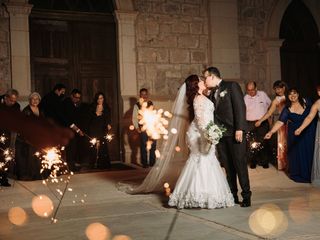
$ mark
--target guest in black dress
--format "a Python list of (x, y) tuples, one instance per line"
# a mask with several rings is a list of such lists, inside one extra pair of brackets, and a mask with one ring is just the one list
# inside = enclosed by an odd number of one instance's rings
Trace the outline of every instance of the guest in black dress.
[[(7, 108), (12, 110), (13, 111), (20, 112), (20, 105), (17, 101), (17, 100), (19, 96), (19, 92), (15, 89), (10, 89), (8, 90), (7, 90), (5, 95), (0, 96), (0, 105)], [(9, 148), (14, 151), (15, 150), (16, 136), (16, 132), (9, 131), (4, 129), (0, 129), (0, 135), (3, 134), (8, 139), (3, 143), (1, 143), (1, 147), (4, 149)], [(2, 168), (0, 168), (0, 186), (8, 187), (12, 186), (11, 185), (8, 180), (7, 175), (8, 175), (6, 171)], [(12, 166), (5, 166), (10, 168)], [(4, 159), (0, 159), (1, 162)]]
[[(16, 165), (15, 172), (18, 180), (38, 180), (42, 179), (40, 172), (41, 164), (40, 160), (34, 155), (37, 149), (24, 140), (21, 136), (18, 136), (16, 146)], [(32, 92), (29, 97), (29, 105), (24, 108), (22, 112), (27, 115), (35, 118), (44, 115), (40, 111), (38, 106), (40, 102), (41, 98), (40, 94), (36, 92)]]
[(105, 95), (101, 92), (95, 93), (95, 97), (90, 110), (89, 133), (89, 136), (93, 138), (97, 138), (98, 142), (96, 146), (91, 149), (91, 167), (96, 167), (102, 169), (111, 167), (109, 155), (108, 150), (107, 140), (104, 138), (108, 132), (111, 128), (111, 120), (110, 109), (105, 100)]

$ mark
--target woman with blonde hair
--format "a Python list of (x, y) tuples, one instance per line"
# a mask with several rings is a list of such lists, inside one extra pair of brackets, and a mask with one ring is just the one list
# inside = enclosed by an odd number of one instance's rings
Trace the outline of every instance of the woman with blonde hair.
[[(40, 161), (34, 154), (37, 150), (26, 141), (20, 135), (17, 140), (16, 161), (16, 174), (18, 180), (37, 180), (42, 179), (40, 172)], [(22, 111), (25, 115), (33, 117), (38, 117), (43, 116), (39, 109), (39, 104), (41, 100), (40, 93), (34, 92), (29, 95), (29, 103)]]

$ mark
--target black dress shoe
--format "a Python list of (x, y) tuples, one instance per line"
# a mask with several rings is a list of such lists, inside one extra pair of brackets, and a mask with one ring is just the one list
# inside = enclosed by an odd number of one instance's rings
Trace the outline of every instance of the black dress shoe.
[(263, 167), (264, 168), (266, 169), (269, 168), (269, 164), (264, 164)]
[(252, 163), (251, 162), (250, 167), (251, 169), (255, 169), (256, 168), (256, 164)]
[(236, 204), (240, 204), (239, 198), (236, 196), (234, 196), (234, 203)]
[(240, 207), (250, 207), (251, 205), (251, 200), (249, 199), (243, 199), (243, 200), (240, 205)]

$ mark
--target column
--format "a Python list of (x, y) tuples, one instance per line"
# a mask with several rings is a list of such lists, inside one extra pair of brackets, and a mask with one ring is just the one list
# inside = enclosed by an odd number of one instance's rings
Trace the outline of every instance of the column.
[(118, 52), (119, 68), (120, 90), (120, 94), (123, 96), (136, 96), (137, 92), (136, 60), (135, 39), (135, 21), (137, 14), (136, 12), (129, 12), (116, 10), (115, 13), (117, 22), (118, 38)]
[(9, 13), (10, 25), (10, 35), (11, 57), (12, 86), (14, 88), (18, 90), (21, 96), (28, 96), (31, 91), (30, 62), (29, 30), (29, 15), (31, 11), (32, 5), (30, 5), (25, 1), (17, 1), (13, 2), (11, 1), (6, 5)]
[(265, 44), (267, 60), (266, 73), (267, 74), (266, 79), (269, 84), (269, 87), (268, 92), (272, 93), (272, 88), (273, 82), (277, 80), (281, 80), (281, 70), (280, 49), (281, 45), (282, 47), (283, 40), (277, 39), (267, 39), (269, 40), (265, 40)]
[[(131, 11), (126, 11), (116, 10), (115, 14), (117, 22), (118, 44), (119, 78), (120, 84), (120, 92), (123, 102), (122, 110), (124, 114), (130, 107), (130, 97), (135, 97), (137, 94), (137, 85), (136, 59), (135, 26), (135, 20), (137, 16), (137, 12)], [(123, 149), (126, 163), (131, 163), (131, 149), (128, 143), (129, 141), (128, 134), (124, 134), (124, 149)], [(126, 116), (128, 117), (122, 119), (121, 125), (129, 128), (129, 124), (131, 121), (131, 116)]]

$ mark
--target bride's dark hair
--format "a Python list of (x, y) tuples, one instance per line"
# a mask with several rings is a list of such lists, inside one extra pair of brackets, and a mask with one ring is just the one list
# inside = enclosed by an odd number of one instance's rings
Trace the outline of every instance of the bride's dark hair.
[(188, 107), (189, 114), (189, 118), (190, 122), (194, 119), (194, 111), (193, 102), (195, 97), (198, 93), (199, 89), (198, 82), (199, 84), (199, 77), (196, 75), (189, 75), (191, 76), (187, 77), (185, 81), (186, 85), (186, 92)]

